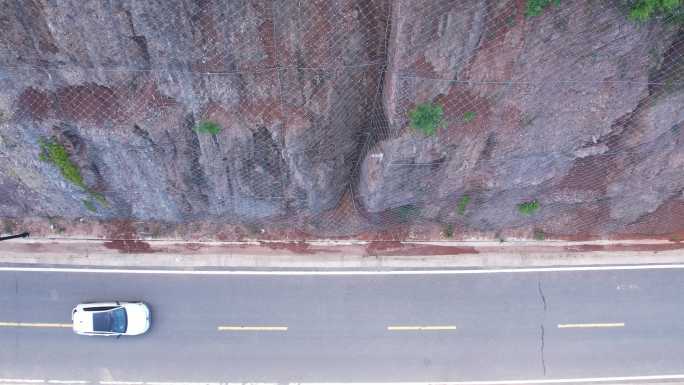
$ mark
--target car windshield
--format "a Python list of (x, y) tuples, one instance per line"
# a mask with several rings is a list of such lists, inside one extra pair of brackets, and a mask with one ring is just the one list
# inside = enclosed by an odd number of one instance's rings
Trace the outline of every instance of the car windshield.
[(127, 326), (127, 317), (125, 309), (123, 307), (119, 307), (110, 311), (104, 312), (98, 312), (93, 314), (93, 330), (99, 332), (106, 332), (125, 333)]

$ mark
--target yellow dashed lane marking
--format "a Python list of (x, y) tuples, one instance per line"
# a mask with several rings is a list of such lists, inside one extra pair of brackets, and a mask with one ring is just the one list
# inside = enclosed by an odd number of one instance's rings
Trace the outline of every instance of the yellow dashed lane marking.
[(615, 328), (624, 327), (626, 323), (576, 323), (574, 324), (558, 324), (558, 329), (569, 328)]
[(455, 330), (458, 328), (453, 325), (438, 325), (434, 326), (388, 326), (387, 329), (389, 331), (438, 331)]
[(45, 328), (72, 328), (72, 324), (60, 323), (37, 323), (15, 322), (0, 322), (0, 327), (22, 327)]
[(289, 327), (285, 326), (218, 326), (218, 331), (287, 331)]

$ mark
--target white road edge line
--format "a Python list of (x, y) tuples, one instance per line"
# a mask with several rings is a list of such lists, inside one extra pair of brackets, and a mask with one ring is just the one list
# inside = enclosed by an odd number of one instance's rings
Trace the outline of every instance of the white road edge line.
[(54, 384), (86, 384), (90, 383), (89, 381), (77, 380), (49, 380), (46, 382)]
[(478, 268), (468, 269), (448, 269), (408, 270), (294, 270), (184, 270), (162, 269), (133, 269), (111, 268), (73, 268), (51, 267), (14, 267), (4, 266), (0, 267), (0, 272), (6, 271), (11, 272), (41, 272), (74, 273), (125, 274), (160, 275), (193, 275), (222, 276), (233, 275), (256, 276), (339, 276), (362, 275), (459, 275), (509, 273), (562, 272), (603, 271), (684, 269), (684, 264), (658, 264), (652, 265), (647, 264), (643, 265), (623, 265), (589, 266), (542, 267), (482, 269)]
[[(510, 380), (478, 381), (445, 381), (423, 382), (292, 382), (286, 384), (288, 385), (509, 385), (542, 384), (585, 383), (596, 383), (638, 381), (671, 380), (680, 380), (684, 379), (684, 374), (668, 374), (666, 375), (630, 376), (604, 377), (570, 378), (546, 379)], [(156, 382), (134, 381), (98, 381), (102, 385), (276, 385), (279, 383), (253, 382)], [(0, 378), (0, 383), (44, 383), (47, 381), (40, 379), (6, 379)], [(71, 381), (49, 380), (48, 383), (68, 384), (67, 383), (79, 384), (90, 383), (87, 381)]]
[(596, 382), (600, 383), (613, 382), (638, 381), (669, 380), (677, 380), (684, 379), (684, 374), (674, 374), (672, 375), (629, 376), (615, 377), (572, 378), (548, 379), (514, 380), (484, 381), (445, 381), (423, 382), (341, 382), (306, 382), (296, 383), (292, 382), (288, 385), (513, 385), (536, 384), (552, 384), (575, 383), (589, 383)]

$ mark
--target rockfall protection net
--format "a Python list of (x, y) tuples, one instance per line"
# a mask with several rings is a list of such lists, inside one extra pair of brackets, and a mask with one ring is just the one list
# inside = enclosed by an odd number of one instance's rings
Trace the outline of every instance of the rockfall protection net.
[(354, 236), (366, 232), (388, 231), (394, 236), (457, 237), (461, 234), (496, 236), (507, 231), (533, 237), (673, 234), (684, 229), (682, 115), (684, 99), (684, 32), (673, 16), (657, 14), (648, 23), (629, 20), (630, 1), (585, 2), (564, 0), (535, 16), (528, 14), (526, 1), (444, 0), (347, 0), (143, 1), (19, 3), (2, 11), (8, 24), (2, 37), (0, 155), (3, 199), (0, 217), (51, 216), (185, 223), (202, 222), (240, 224), (256, 229), (278, 226), (317, 236)]

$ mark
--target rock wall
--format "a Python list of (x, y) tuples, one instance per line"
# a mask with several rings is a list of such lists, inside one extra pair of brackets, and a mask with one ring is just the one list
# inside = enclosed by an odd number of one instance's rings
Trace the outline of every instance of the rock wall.
[[(235, 1), (32, 1), (4, 3), (1, 15), (6, 50), (2, 51), (2, 153), (11, 160), (0, 165), (0, 213), (6, 216), (41, 215), (73, 217), (88, 216), (181, 222), (215, 217), (233, 221), (313, 215), (335, 207), (348, 186), (356, 149), (356, 134), (362, 130), (379, 83), (386, 30), (387, 3), (383, 0), (319, 2), (253, 0)], [(67, 147), (86, 180), (87, 189), (68, 184), (53, 165), (39, 161), (39, 138), (54, 138)], [(199, 134), (194, 128), (202, 121), (213, 121), (223, 129), (216, 135)], [(94, 201), (96, 211), (81, 203), (92, 196), (87, 190), (103, 194), (107, 202)]]
[[(679, 128), (684, 120), (682, 29), (662, 23), (637, 24), (628, 21), (618, 2), (565, 1), (536, 18), (524, 16), (524, 1), (474, 1), (432, 2), (432, 8), (413, 1), (396, 1), (393, 7), (393, 23), (383, 99), (391, 137), (378, 143), (363, 164), (359, 194), (367, 211), (378, 212), (399, 207), (415, 207), (420, 217), (473, 230), (496, 231), (520, 228), (576, 236), (609, 236), (623, 231), (674, 200), (683, 214), (684, 145)], [(435, 136), (426, 136), (408, 127), (408, 111), (423, 102), (443, 106), (445, 123)], [(520, 212), (518, 204), (536, 201), (539, 208), (531, 216)], [(673, 223), (662, 223), (663, 232), (684, 228), (684, 216)], [(470, 200), (465, 210), (456, 208), (464, 195)]]
[[(75, 1), (4, 1), (0, 13), (0, 180), (0, 218), (58, 218), (105, 221), (118, 219), (186, 224), (191, 222), (287, 224), (313, 235), (355, 236), (362, 231), (401, 227), (456, 227), (457, 233), (494, 235), (507, 231), (577, 237), (666, 234), (684, 231), (684, 145), (680, 128), (684, 121), (684, 33), (682, 27), (657, 20), (641, 24), (627, 20), (623, 1), (592, 2), (567, 0), (535, 17), (525, 16), (525, 0), (333, 0)], [(81, 187), (64, 178), (55, 164), (41, 160), (41, 144), (51, 139), (65, 148), (84, 179)], [(409, 127), (408, 112), (423, 102), (442, 107), (445, 116), (436, 134), (429, 137)], [(221, 132), (211, 134), (197, 129), (204, 122), (215, 122)], [(518, 205), (536, 201), (538, 209), (525, 215)]]

